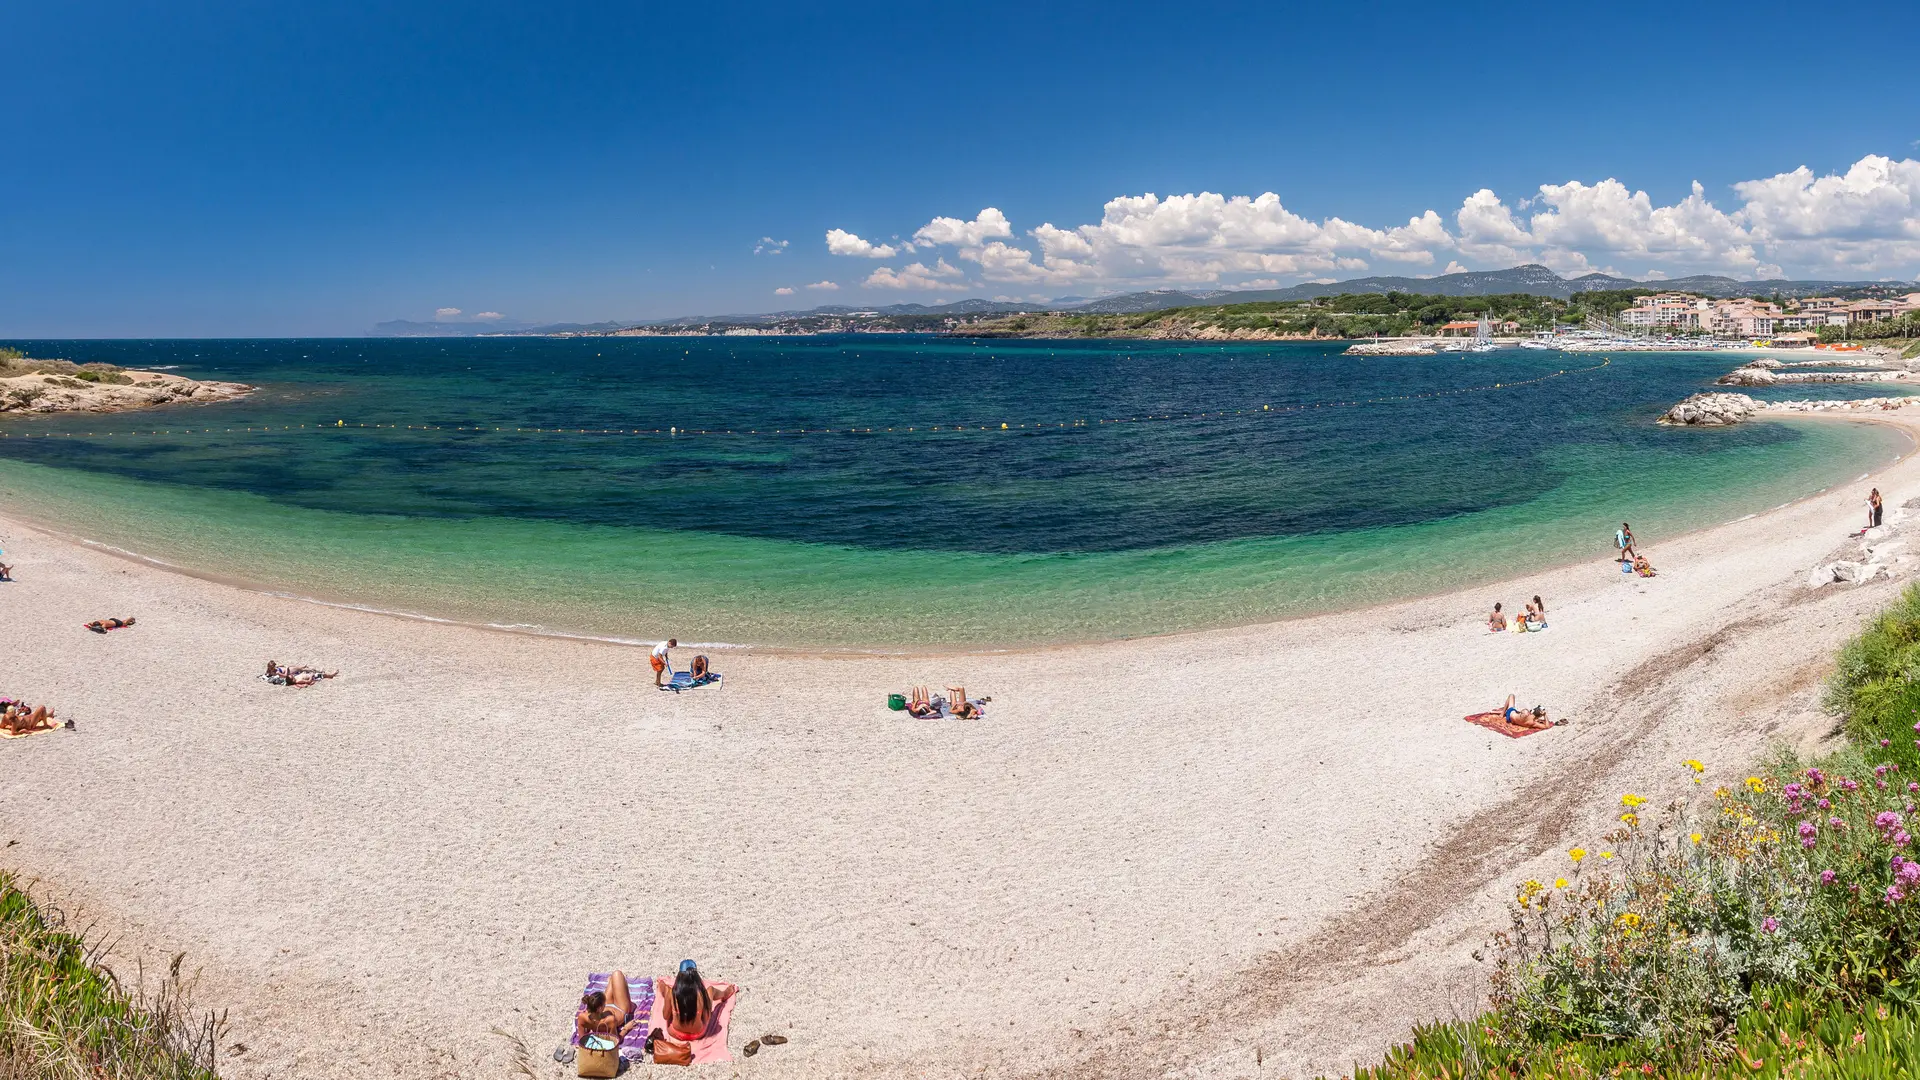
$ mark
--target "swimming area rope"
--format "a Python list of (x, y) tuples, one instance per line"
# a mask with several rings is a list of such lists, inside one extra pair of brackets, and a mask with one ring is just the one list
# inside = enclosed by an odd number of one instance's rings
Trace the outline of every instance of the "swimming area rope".
[(957, 433), (1009, 433), (1133, 424), (1232, 419), (1236, 417), (1263, 418), (1323, 409), (1346, 408), (1434, 399), (1526, 387), (1565, 377), (1598, 371), (1611, 365), (1608, 357), (1599, 364), (1579, 369), (1563, 369), (1535, 378), (1420, 393), (1276, 406), (1265, 404), (1236, 409), (1023, 423), (1000, 422), (872, 427), (726, 428), (608, 428), (518, 427), (502, 425), (459, 425), (323, 422), (309, 424), (87, 432), (14, 432), (0, 428), (0, 439), (55, 439), (297, 432), (417, 431), (492, 434), (601, 436), (702, 436), (745, 437)]

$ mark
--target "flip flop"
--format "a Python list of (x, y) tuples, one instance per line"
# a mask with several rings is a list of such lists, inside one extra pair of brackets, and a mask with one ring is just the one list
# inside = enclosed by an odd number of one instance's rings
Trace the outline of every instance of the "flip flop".
[(767, 1045), (780, 1045), (785, 1044), (789, 1041), (786, 1036), (775, 1034), (769, 1034), (762, 1037), (761, 1042)]
[(761, 1047), (761, 1043), (758, 1039), (750, 1042), (743, 1048), (742, 1053), (744, 1057), (751, 1057), (757, 1054)]
[(554, 1061), (563, 1065), (573, 1063), (578, 1055), (573, 1045), (563, 1044), (556, 1048), (552, 1056)]

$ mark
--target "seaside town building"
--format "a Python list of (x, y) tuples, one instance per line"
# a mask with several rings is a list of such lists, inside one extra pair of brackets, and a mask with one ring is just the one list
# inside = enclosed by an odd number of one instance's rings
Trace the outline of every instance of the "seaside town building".
[(1897, 318), (1920, 310), (1920, 292), (1896, 299), (1848, 301), (1837, 297), (1815, 297), (1789, 302), (1786, 309), (1772, 302), (1750, 299), (1711, 299), (1679, 293), (1659, 293), (1635, 298), (1631, 307), (1622, 313), (1621, 322), (1632, 328), (1705, 332), (1724, 337), (1766, 338), (1780, 333), (1801, 332), (1810, 337), (1822, 328)]

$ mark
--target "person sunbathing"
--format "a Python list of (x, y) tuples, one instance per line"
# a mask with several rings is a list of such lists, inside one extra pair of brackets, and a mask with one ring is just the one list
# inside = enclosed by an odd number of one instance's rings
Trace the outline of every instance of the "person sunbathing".
[(983, 705), (992, 699), (984, 698), (977, 702), (973, 701), (968, 698), (964, 687), (949, 687), (950, 699), (949, 710), (954, 717), (962, 719), (977, 719), (985, 715)]
[(1634, 571), (1641, 577), (1652, 577), (1657, 576), (1657, 572), (1644, 555), (1635, 555), (1633, 562)]
[(664, 978), (656, 978), (655, 1000), (660, 1003), (660, 1012), (664, 1025), (663, 1032), (668, 1038), (682, 1042), (691, 1042), (707, 1035), (716, 1010), (739, 990), (736, 986), (721, 982), (708, 983), (700, 974), (694, 961), (689, 959), (681, 962), (677, 975), (670, 985)]
[(576, 1013), (576, 1041), (585, 1046), (590, 1035), (608, 1041), (601, 1049), (611, 1049), (619, 1044), (630, 1030), (645, 1019), (636, 1015), (627, 978), (622, 971), (616, 970), (610, 974), (607, 991), (590, 991), (582, 997), (580, 1010)]
[(12, 581), (11, 572), (13, 568), (10, 564), (0, 563), (0, 581)]
[(99, 620), (86, 624), (86, 628), (99, 633), (105, 633), (109, 630), (117, 628), (133, 626), (136, 621), (133, 617), (124, 619), (114, 618)]
[(927, 687), (917, 685), (909, 693), (907, 699), (907, 715), (917, 720), (930, 720), (940, 715), (940, 706), (934, 704)]
[(20, 735), (52, 729), (56, 726), (54, 711), (43, 705), (30, 708), (25, 702), (6, 706), (4, 713), (0, 713), (0, 727), (4, 727), (11, 735)]
[(1503, 612), (1501, 603), (1496, 602), (1488, 618), (1488, 625), (1490, 632), (1503, 631), (1507, 629), (1507, 617)]
[(1544, 706), (1537, 706), (1529, 710), (1516, 708), (1516, 696), (1510, 694), (1502, 708), (1502, 719), (1511, 726), (1540, 730), (1556, 725), (1548, 719)]
[(1536, 594), (1533, 598), (1530, 608), (1529, 620), (1537, 623), (1536, 629), (1543, 629), (1547, 628), (1544, 602), (1540, 596)]

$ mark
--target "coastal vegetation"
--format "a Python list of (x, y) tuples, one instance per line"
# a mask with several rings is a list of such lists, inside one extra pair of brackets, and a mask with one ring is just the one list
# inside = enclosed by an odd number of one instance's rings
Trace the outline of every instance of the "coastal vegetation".
[(123, 385), (135, 382), (120, 366), (103, 363), (76, 364), (70, 361), (54, 359), (33, 359), (17, 348), (0, 348), (0, 379), (37, 374), (64, 377), (87, 383), (99, 383)]
[(980, 318), (953, 329), (956, 336), (1059, 338), (1208, 338), (1231, 339), (1340, 338), (1434, 334), (1450, 322), (1476, 321), (1484, 317), (1497, 324), (1512, 323), (1523, 332), (1580, 324), (1592, 316), (1613, 316), (1631, 305), (1633, 297), (1648, 293), (1644, 289), (1584, 292), (1567, 299), (1519, 293), (1484, 296), (1440, 296), (1393, 292), (1381, 294), (1349, 294), (1313, 299), (1180, 308), (1125, 314), (1042, 313)]
[[(1912, 587), (1842, 651), (1827, 696), (1847, 735), (1843, 748), (1808, 760), (1784, 750), (1753, 775), (1656, 810), (1635, 793), (1622, 793), (1616, 828), (1564, 854), (1564, 867), (1550, 883), (1531, 879), (1517, 887), (1509, 928), (1495, 937), (1489, 1010), (1475, 1018), (1426, 1026), (1375, 1066), (1356, 1069), (1355, 1080), (1421, 1080), (1471, 1076), (1586, 1077), (1632, 1073), (1673, 1077), (1920, 1077), (1920, 854), (1913, 835), (1920, 780), (1920, 587)], [(1680, 765), (1699, 783), (1707, 766), (1690, 760)]]
[(69, 929), (62, 914), (35, 901), (12, 875), (0, 870), (0, 1078), (7, 1080), (215, 1080), (214, 1061), (223, 1026), (221, 1017), (195, 1014), (188, 1000), (189, 981), (180, 972), (182, 958), (177, 956), (165, 973), (138, 973), (131, 983), (107, 967), (105, 946)]
[(1909, 359), (1920, 357), (1920, 313), (1910, 313), (1899, 318), (1824, 327), (1819, 332), (1820, 341), (1828, 343), (1847, 341), (1870, 341), (1900, 350), (1902, 358)]

